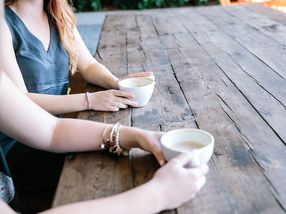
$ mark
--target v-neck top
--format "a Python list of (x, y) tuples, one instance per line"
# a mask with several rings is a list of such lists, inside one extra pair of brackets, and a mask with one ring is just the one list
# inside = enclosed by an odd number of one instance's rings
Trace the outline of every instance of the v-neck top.
[[(11, 8), (5, 6), (5, 14), (6, 20), (12, 35), (13, 45), (16, 58), (27, 88), (29, 92), (57, 95), (67, 94), (68, 80), (68, 57), (67, 53), (61, 44), (59, 38), (58, 33), (55, 27), (52, 23), (51, 19), (49, 19), (50, 31), (50, 42), (48, 50), (46, 51), (41, 41), (31, 33), (19, 17), (15, 13)], [(1, 170), (7, 175), (11, 176), (11, 174), (6, 158), (11, 150), (17, 142), (0, 131), (0, 162)]]
[(67, 93), (68, 79), (68, 56), (66, 51), (61, 44), (57, 30), (49, 17), (50, 33), (50, 42), (47, 52), (45, 49), (42, 42), (30, 32), (24, 23), (11, 8), (5, 6), (5, 12), (6, 20), (12, 35), (13, 45), (16, 58), (27, 88), (29, 92), (58, 95), (62, 95)]

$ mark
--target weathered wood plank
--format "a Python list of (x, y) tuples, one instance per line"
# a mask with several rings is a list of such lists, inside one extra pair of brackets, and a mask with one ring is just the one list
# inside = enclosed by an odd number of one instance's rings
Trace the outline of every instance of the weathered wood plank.
[[(157, 29), (154, 28), (153, 20), (150, 15), (141, 15), (137, 16), (128, 16), (127, 27), (128, 25), (127, 36), (128, 70), (132, 70), (131, 73), (137, 70), (133, 68), (142, 68), (153, 71), (156, 78), (156, 87), (153, 95), (148, 105), (143, 108), (137, 109), (132, 109), (132, 125), (157, 131), (163, 130), (167, 123), (172, 124), (172, 128), (196, 126), (188, 105), (175, 77), (168, 57), (165, 53), (165, 51), (158, 36)], [(139, 150), (135, 150), (132, 154), (132, 169), (134, 186), (137, 186), (151, 179), (159, 166), (154, 157)], [(166, 211), (166, 213), (175, 213), (175, 211)], [(180, 121), (175, 123), (178, 126), (174, 127), (174, 121)], [(162, 21), (161, 19), (157, 19), (157, 21)]]
[(266, 16), (258, 13), (253, 12), (250, 8), (239, 6), (233, 6), (231, 7), (223, 7), (224, 10), (232, 16), (236, 18), (237, 20), (241, 20), (242, 21), (253, 28), (272, 39), (277, 41), (286, 46), (286, 26), (278, 22), (274, 21), (270, 19)]
[(222, 9), (218, 7), (212, 7), (208, 8), (202, 9), (198, 11), (218, 27), (222, 31), (239, 43), (257, 57), (268, 66), (270, 67), (282, 77), (286, 80), (286, 73), (285, 66), (284, 62), (286, 58), (286, 50), (284, 46), (272, 39), (260, 33), (248, 25), (238, 20), (227, 13)]
[[(184, 96), (178, 84), (173, 72), (169, 59), (162, 46), (157, 34), (150, 16), (138, 16), (129, 16), (127, 22), (127, 41), (132, 41), (127, 43), (128, 65), (128, 70), (134, 68), (134, 66), (143, 67), (144, 69), (153, 71), (156, 78), (156, 83), (154, 92), (148, 104), (143, 108), (132, 109), (132, 125), (137, 127), (146, 128), (153, 124), (160, 124), (169, 121), (183, 121), (190, 117), (191, 117), (191, 112)], [(153, 35), (149, 37), (146, 36), (145, 31), (149, 32), (153, 32)]]
[[(184, 127), (199, 127), (208, 131), (214, 135), (216, 141), (214, 154), (210, 163), (210, 169), (206, 185), (195, 199), (174, 211), (168, 212), (176, 213), (286, 213), (286, 166), (285, 135), (282, 130), (285, 125), (285, 78), (284, 74), (285, 68), (282, 63), (278, 64), (272, 60), (283, 51), (277, 46), (279, 42), (263, 34), (219, 8), (211, 7), (210, 8), (165, 10), (154, 13), (147, 12), (108, 16), (99, 48), (97, 58), (119, 76), (124, 76), (128, 73), (152, 69), (158, 81), (154, 94), (149, 104), (142, 109), (125, 110), (115, 113), (106, 113), (86, 112), (80, 114), (80, 118), (108, 122), (120, 121), (127, 126), (131, 124), (152, 130), (168, 130)], [(110, 195), (144, 183), (152, 177), (158, 166), (153, 155), (135, 149), (131, 156), (131, 162), (127, 159), (118, 159), (98, 152), (78, 154), (66, 162), (54, 205), (58, 205), (80, 200), (85, 200)], [(262, 53), (269, 49), (271, 53)], [(95, 174), (89, 172), (94, 168)], [(250, 41), (256, 37), (258, 41)], [(249, 31), (250, 35), (245, 34)]]
[[(217, 49), (221, 47), (212, 44), (213, 40), (204, 40), (203, 35), (207, 33), (208, 27), (204, 26), (205, 22), (196, 15), (196, 20), (188, 15), (196, 13), (193, 11), (188, 13), (186, 17), (182, 16), (182, 13), (176, 13), (181, 19), (182, 23), (189, 23), (186, 26), (196, 40), (190, 35), (186, 41), (187, 36), (182, 36), (183, 40), (187, 43), (189, 47), (170, 50), (169, 56), (174, 56), (173, 66), (179, 80), (182, 80), (181, 85), (188, 99), (193, 101), (190, 104), (199, 127), (208, 130), (215, 135), (216, 142), (214, 163), (222, 182), (221, 186), (225, 195), (222, 194), (222, 198), (226, 197), (229, 201), (225, 204), (218, 206), (219, 202), (207, 203), (209, 206), (206, 211), (203, 207), (198, 213), (202, 212), (219, 213), (242, 213), (247, 212), (256, 213), (260, 212), (267, 213), (275, 212), (282, 213), (285, 207), (280, 207), (276, 200), (280, 201), (281, 204), (285, 204), (285, 189), (280, 190), (280, 186), (285, 186), (285, 182), (282, 178), (286, 172), (283, 164), (286, 161), (284, 152), (285, 146), (269, 126), (259, 115), (248, 101), (225, 75), (222, 71), (222, 67), (217, 65), (213, 57), (211, 49)], [(183, 213), (192, 208), (191, 204), (187, 204), (188, 207), (178, 211)], [(207, 60), (205, 55), (210, 55), (211, 59)], [(273, 163), (277, 163), (276, 167), (273, 167)], [(185, 20), (193, 20), (191, 23)], [(235, 186), (230, 185), (235, 182)], [(224, 210), (219, 210), (222, 206)], [(176, 38), (180, 38), (180, 34)], [(186, 77), (189, 72), (188, 79)], [(230, 69), (225, 67), (223, 69)]]
[(101, 62), (109, 68), (113, 73), (119, 77), (125, 77), (127, 73), (126, 68), (127, 61), (126, 50), (126, 19), (122, 16), (108, 16), (108, 20), (106, 19), (103, 32), (102, 33), (100, 42), (98, 46), (98, 50), (97, 54)]
[[(132, 188), (131, 165), (129, 158), (122, 157), (118, 158), (99, 152), (92, 153), (86, 153), (74, 155), (71, 159), (66, 160), (60, 180), (54, 201), (53, 206), (57, 206), (73, 202), (93, 199), (112, 195)], [(104, 53), (99, 57), (117, 76), (127, 76), (126, 61), (126, 50), (125, 46), (126, 36), (126, 26), (124, 16), (118, 17), (108, 17), (105, 24), (103, 34), (104, 38), (100, 41), (98, 53)], [(116, 113), (100, 112), (83, 112), (79, 113), (78, 118), (81, 119), (91, 120), (100, 122), (111, 123), (120, 122), (125, 125), (131, 125), (131, 119), (130, 108)], [(113, 53), (115, 52), (117, 57), (113, 58)], [(90, 173), (91, 169), (96, 171), (94, 173)], [(94, 91), (94, 86), (90, 88)], [(110, 44), (113, 48), (109, 48)], [(114, 29), (113, 34), (111, 29)]]
[[(269, 188), (269, 184), (260, 170), (260, 166), (255, 163), (249, 153), (251, 151), (245, 143), (246, 139), (243, 132), (240, 133), (241, 127), (248, 122), (248, 117), (246, 117), (244, 123), (241, 124), (235, 120), (245, 113), (245, 108), (242, 108), (242, 113), (234, 116), (234, 120), (229, 119), (227, 114), (224, 113), (224, 102), (217, 97), (216, 93), (226, 93), (229, 99), (234, 100), (239, 99), (234, 104), (237, 102), (242, 103), (240, 107), (247, 105), (247, 110), (252, 110), (253, 115), (257, 114), (238, 91), (235, 87), (231, 87), (229, 82), (222, 81), (219, 72), (219, 68), (212, 63), (206, 64), (203, 60), (201, 65), (196, 64), (193, 68), (188, 70), (189, 74), (192, 78), (186, 79), (181, 83), (186, 95), (191, 102), (191, 107), (195, 115), (199, 127), (208, 130), (214, 135), (216, 140), (214, 162), (213, 168), (211, 168), (211, 175), (208, 176), (208, 182), (205, 188), (205, 195), (200, 195), (191, 202), (179, 209), (179, 213), (188, 213), (191, 209), (193, 213), (246, 213), (244, 212), (259, 213), (262, 209), (266, 214), (268, 209), (273, 212), (281, 213), (281, 210)], [(178, 76), (186, 76), (186, 73), (180, 73), (182, 66), (174, 68), (178, 72)], [(192, 58), (184, 53), (182, 57), (191, 63)], [(251, 129), (260, 130), (260, 127), (251, 122)], [(192, 48), (192, 52), (197, 53), (197, 58), (201, 53), (196, 48)], [(273, 130), (268, 130), (272, 135), (268, 138), (273, 140)], [(259, 140), (252, 138), (257, 144), (262, 143)], [(199, 206), (199, 204), (208, 204), (205, 207)], [(264, 122), (259, 116), (260, 120), (265, 126)], [(277, 142), (282, 146), (278, 138)], [(216, 195), (216, 197), (211, 197), (210, 195)], [(275, 170), (279, 172), (280, 168)], [(277, 148), (276, 152), (280, 151)], [(267, 199), (267, 204), (264, 203)]]
[[(64, 170), (61, 177), (56, 194), (53, 205), (54, 207), (74, 202), (83, 201), (109, 196), (129, 189), (133, 186), (130, 177), (130, 163), (127, 157), (122, 157), (118, 158), (101, 152), (95, 152), (93, 153), (84, 153), (73, 156), (71, 159), (66, 159)], [(93, 170), (93, 174), (89, 172)]]
[[(225, 20), (223, 21), (213, 21), (213, 13), (218, 15), (222, 13), (229, 17), (231, 17), (224, 12), (217, 8), (213, 8), (211, 16), (209, 9), (203, 9), (198, 12), (205, 16), (209, 20), (207, 20), (201, 16), (200, 20), (204, 20), (205, 27), (204, 30), (208, 33), (195, 37), (208, 47), (203, 48), (216, 59), (215, 60), (228, 76), (238, 87), (243, 93), (248, 100), (252, 103), (259, 113), (269, 124), (285, 143), (286, 141), (286, 136), (285, 129), (286, 121), (280, 119), (286, 117), (285, 105), (283, 103), (285, 100), (284, 92), (286, 87), (285, 80), (274, 82), (271, 84), (279, 84), (280, 89), (276, 89), (281, 96), (276, 99), (268, 91), (263, 89), (263, 84), (256, 84), (254, 79), (261, 75), (259, 80), (264, 79), (270, 84), (273, 75), (264, 73), (264, 77), (259, 72), (263, 74), (264, 70), (256, 71), (253, 69), (247, 69), (250, 73), (250, 77), (252, 77), (253, 71), (258, 74), (253, 79), (246, 76), (249, 75), (244, 73), (246, 58), (241, 56), (244, 53), (238, 52), (234, 52), (233, 55), (236, 55), (235, 59), (243, 59), (237, 64), (233, 63), (233, 60), (220, 50), (230, 51), (226, 49), (230, 47), (229, 42), (225, 45), (223, 44), (229, 40), (218, 31), (227, 31), (227, 33), (230, 37), (236, 40), (239, 40), (239, 32), (235, 30), (243, 28), (244, 32), (247, 30), (240, 26), (245, 26), (242, 22), (240, 25), (237, 21), (233, 32), (238, 33), (235, 35), (230, 31), (232, 24), (225, 24), (229, 22)], [(265, 49), (275, 49), (275, 43), (272, 42), (264, 44)], [(243, 46), (251, 46), (249, 41), (245, 43), (239, 43)], [(245, 27), (250, 31), (249, 35), (252, 33), (250, 28)], [(202, 23), (195, 25), (198, 27), (202, 25)], [(188, 28), (192, 31), (192, 25)], [(213, 30), (208, 30), (209, 27), (213, 28)], [(237, 19), (229, 20), (231, 22)], [(205, 44), (207, 40), (209, 44)], [(269, 78), (270, 82), (266, 79)]]
[(266, 16), (270, 19), (280, 23), (286, 25), (286, 14), (282, 12), (269, 7), (266, 7), (262, 5), (258, 4), (246, 4), (245, 7), (249, 8), (253, 11), (257, 13), (258, 13), (262, 14)]

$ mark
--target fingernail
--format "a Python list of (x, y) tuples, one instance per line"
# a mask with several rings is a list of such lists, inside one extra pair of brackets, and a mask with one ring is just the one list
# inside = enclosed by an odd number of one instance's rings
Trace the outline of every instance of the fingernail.
[(162, 167), (163, 164), (164, 166), (165, 160), (160, 160), (159, 163)]

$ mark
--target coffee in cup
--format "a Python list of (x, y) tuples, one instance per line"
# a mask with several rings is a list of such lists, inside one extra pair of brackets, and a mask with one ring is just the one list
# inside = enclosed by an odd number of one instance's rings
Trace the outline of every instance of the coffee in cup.
[(191, 165), (193, 167), (198, 166), (202, 164), (207, 164), (211, 157), (213, 152), (214, 146), (214, 140), (213, 136), (209, 133), (205, 131), (198, 129), (176, 129), (178, 130), (173, 130), (165, 133), (161, 138), (161, 142), (162, 150), (164, 156), (166, 160), (170, 160), (176, 156), (182, 153), (189, 153), (194, 150), (198, 150), (198, 154), (197, 158), (193, 159)]

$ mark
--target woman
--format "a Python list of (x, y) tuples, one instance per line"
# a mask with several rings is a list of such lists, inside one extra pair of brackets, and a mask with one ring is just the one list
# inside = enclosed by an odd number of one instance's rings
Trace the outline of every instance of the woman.
[[(121, 108), (126, 108), (128, 105), (137, 106), (131, 99), (133, 95), (129, 93), (117, 90), (118, 86), (118, 79), (104, 66), (96, 61), (88, 51), (81, 38), (75, 26), (75, 20), (73, 12), (65, 0), (5, 0), (6, 19), (7, 23), (1, 31), (2, 35), (5, 40), (5, 49), (1, 48), (5, 57), (5, 61), (3, 61), (3, 69), (20, 90), (36, 103), (49, 112), (55, 115), (71, 112), (90, 109), (104, 111), (117, 111)], [(10, 163), (12, 174), (14, 174), (15, 182), (18, 188), (24, 191), (33, 184), (35, 189), (52, 187), (56, 184), (63, 160), (63, 156), (41, 152), (26, 147), (16, 143), (16, 141), (0, 132), (0, 143), (3, 150), (3, 154)], [(77, 69), (81, 75), (89, 82), (111, 90), (96, 93), (67, 95), (69, 69), (73, 74)], [(42, 173), (33, 174), (41, 170)], [(23, 166), (29, 166), (28, 170)], [(49, 177), (49, 180), (43, 180)], [(43, 182), (38, 184), (39, 180)]]
[[(118, 89), (118, 78), (113, 75), (106, 67), (96, 61), (88, 51), (79, 34), (75, 26), (75, 18), (71, 9), (65, 0), (5, 0), (6, 10), (6, 19), (8, 26), (4, 28), (3, 35), (9, 39), (5, 49), (6, 60), (3, 68), (8, 75), (15, 84), (34, 101), (47, 111), (55, 115), (65, 113), (90, 109), (104, 111), (117, 111), (121, 108), (125, 108), (129, 105), (134, 107), (137, 104), (132, 101), (133, 95), (126, 92), (115, 90), (111, 90), (87, 94), (67, 95), (68, 75), (69, 69), (73, 74), (77, 69), (87, 82), (100, 86), (107, 89)], [(153, 75), (149, 72), (142, 72), (135, 75)], [(65, 95), (63, 96), (54, 96), (56, 95)]]
[[(102, 143), (106, 144), (106, 139), (108, 139), (113, 126), (109, 124), (104, 124), (95, 122), (72, 119), (60, 119), (49, 114), (36, 105), (19, 91), (12, 83), (7, 76), (3, 73), (0, 78), (0, 130), (22, 142), (29, 146), (39, 149), (54, 152), (73, 152), (98, 150)], [(197, 168), (186, 168), (183, 166), (191, 161), (195, 154), (193, 153), (189, 155), (182, 155), (172, 160), (157, 171), (153, 178), (147, 183), (126, 192), (106, 198), (63, 206), (46, 212), (47, 213), (92, 213), (95, 209), (97, 213), (115, 213), (119, 210), (124, 210), (128, 213), (155, 213), (167, 209), (172, 209), (193, 198), (204, 184), (206, 180), (205, 175), (208, 170), (207, 165), (203, 165)], [(161, 133), (146, 131), (140, 129), (128, 127), (120, 127), (120, 145), (127, 149), (138, 147), (145, 150), (153, 152), (160, 164), (164, 164), (164, 159), (160, 150), (159, 143)], [(0, 213), (14, 213), (6, 204), (0, 201)], [(80, 143), (75, 139), (81, 139)], [(8, 95), (6, 91), (10, 92)], [(138, 209), (144, 207), (144, 209)]]
[[(73, 152), (97, 150), (103, 145), (110, 146), (108, 142), (113, 140), (109, 138), (112, 132), (120, 134), (119, 142), (116, 143), (118, 149), (128, 149), (136, 147), (152, 152), (156, 157), (160, 164), (164, 165), (164, 159), (160, 150), (159, 141), (161, 133), (157, 132), (152, 132), (130, 127), (117, 127), (110, 124), (105, 124), (81, 120), (69, 119), (62, 119), (52, 116), (35, 104), (26, 96), (17, 89), (2, 70), (3, 59), (0, 55), (0, 130), (29, 146), (39, 149), (54, 152)], [(152, 179), (148, 182), (140, 186), (133, 189), (110, 197), (67, 205), (44, 212), (47, 213), (93, 213), (95, 210), (99, 213), (115, 213), (119, 210), (125, 210), (126, 213), (156, 213), (162, 210), (174, 208), (193, 198), (202, 187), (206, 180), (205, 175), (208, 170), (207, 165), (203, 165), (197, 168), (185, 168), (184, 166), (197, 154), (193, 153), (189, 155), (182, 155), (172, 160), (157, 171)], [(14, 213), (3, 200), (4, 196), (0, 202), (0, 213)], [(2, 0), (0, 0), (0, 32), (2, 32), (3, 19), (2, 18)], [(2, 38), (0, 33), (0, 50), (6, 43), (5, 38)], [(75, 139), (81, 139), (80, 143)], [(2, 183), (0, 179), (0, 185), (6, 185)]]

